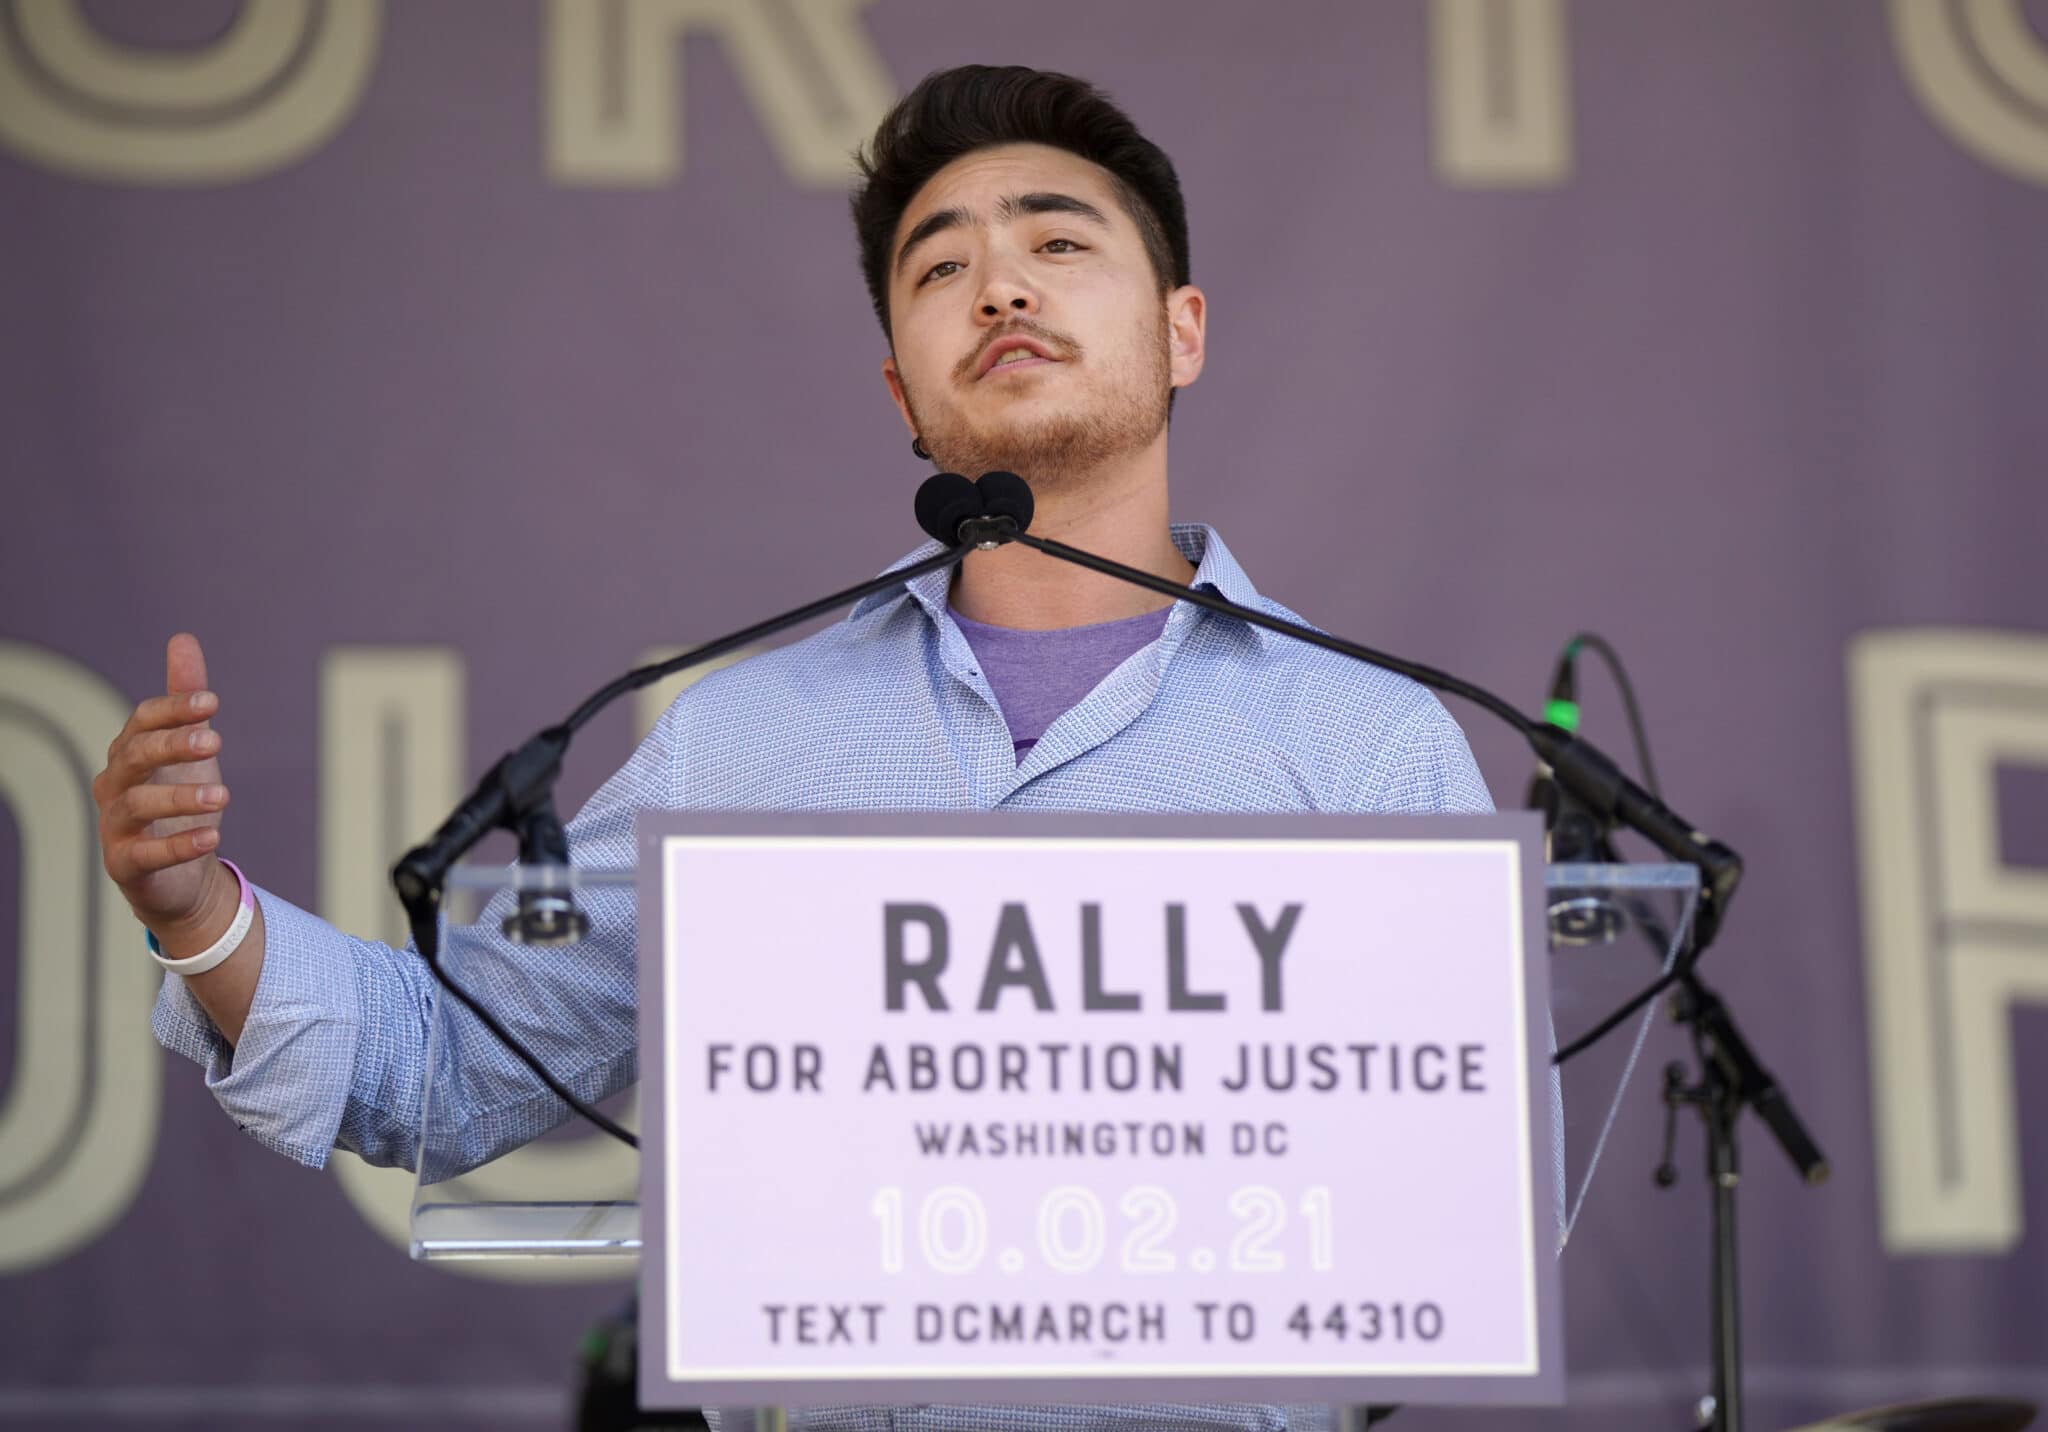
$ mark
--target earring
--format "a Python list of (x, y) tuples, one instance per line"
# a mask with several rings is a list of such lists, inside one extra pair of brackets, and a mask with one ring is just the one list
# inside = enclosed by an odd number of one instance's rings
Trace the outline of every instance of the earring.
[(914, 437), (911, 446), (912, 453), (918, 458), (925, 461), (932, 461), (932, 455), (924, 446), (920, 437)]

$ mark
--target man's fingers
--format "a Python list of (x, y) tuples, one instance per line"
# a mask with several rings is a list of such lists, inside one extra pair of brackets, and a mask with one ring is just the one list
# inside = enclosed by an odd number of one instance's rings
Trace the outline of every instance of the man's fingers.
[(202, 691), (208, 688), (207, 671), (204, 656), (198, 639), (190, 633), (178, 633), (169, 639), (166, 650), (166, 691), (173, 695)]
[(160, 784), (148, 783), (129, 787), (109, 807), (107, 812), (109, 827), (122, 831), (135, 830), (154, 821), (176, 817), (202, 817), (216, 814), (225, 808), (229, 799), (227, 787), (219, 784)]
[(213, 850), (218, 845), (219, 833), (213, 826), (180, 832), (169, 837), (137, 839), (121, 846), (122, 862), (131, 873), (115, 879), (132, 879), (135, 875), (155, 873), (198, 858)]
[(138, 704), (123, 731), (123, 736), (184, 725), (202, 725), (218, 710), (218, 698), (210, 690), (149, 698)]
[[(140, 913), (176, 916), (205, 882), (174, 871), (202, 860), (219, 846), (219, 816), (229, 800), (216, 758), (223, 742), (209, 724), (220, 703), (208, 686), (204, 656), (195, 637), (183, 632), (168, 640), (165, 660), (166, 694), (139, 702), (108, 749), (107, 766), (93, 780), (93, 794), (100, 813), (99, 833), (104, 867)], [(191, 875), (206, 875), (201, 865)]]
[(123, 786), (130, 786), (148, 781), (157, 770), (166, 766), (210, 760), (217, 755), (221, 746), (221, 734), (208, 728), (188, 726), (167, 730), (142, 732), (127, 740), (123, 746), (113, 773)]

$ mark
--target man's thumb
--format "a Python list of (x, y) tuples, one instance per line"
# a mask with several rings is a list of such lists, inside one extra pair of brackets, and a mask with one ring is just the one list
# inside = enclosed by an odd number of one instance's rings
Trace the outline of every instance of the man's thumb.
[(168, 694), (180, 694), (208, 689), (205, 659), (198, 639), (190, 633), (179, 633), (170, 638), (166, 650), (166, 689)]

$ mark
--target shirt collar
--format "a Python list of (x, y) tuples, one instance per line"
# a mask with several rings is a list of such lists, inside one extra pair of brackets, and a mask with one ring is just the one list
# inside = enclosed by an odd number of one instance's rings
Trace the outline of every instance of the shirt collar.
[[(1276, 609), (1257, 592), (1215, 529), (1205, 524), (1172, 524), (1169, 536), (1183, 556), (1198, 567), (1192, 585), (1205, 588), (1235, 603), (1268, 612)], [(850, 619), (855, 620), (907, 598), (915, 601), (936, 624), (945, 625), (952, 568), (936, 571), (864, 599), (854, 607)], [(885, 572), (901, 569), (944, 550), (940, 543), (929, 540), (888, 567)], [(1262, 639), (1271, 635), (1263, 628), (1252, 628)]]

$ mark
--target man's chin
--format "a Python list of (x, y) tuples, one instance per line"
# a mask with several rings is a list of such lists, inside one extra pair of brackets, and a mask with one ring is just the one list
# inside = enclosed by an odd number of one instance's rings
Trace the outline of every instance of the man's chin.
[(1163, 413), (1149, 434), (1140, 430), (1148, 424), (1107, 420), (1101, 415), (1078, 415), (1066, 404), (1039, 405), (1019, 403), (994, 420), (978, 422), (955, 433), (928, 433), (927, 444), (944, 467), (974, 477), (991, 470), (1014, 471), (1035, 483), (1085, 471), (1144, 447), (1163, 425)]
[(984, 433), (945, 449), (935, 449), (949, 467), (974, 477), (991, 470), (1012, 471), (1029, 477), (1034, 473), (1069, 466), (1078, 452), (1073, 433), (1039, 432)]

